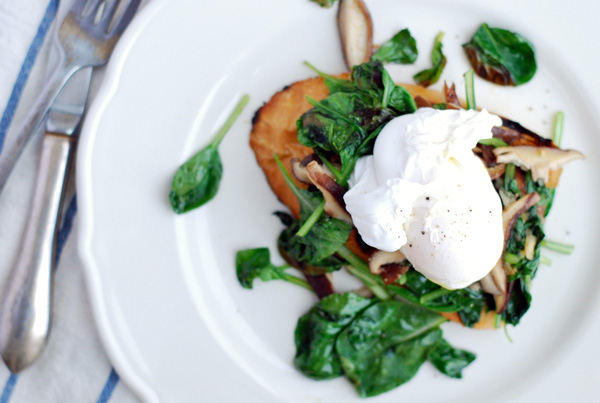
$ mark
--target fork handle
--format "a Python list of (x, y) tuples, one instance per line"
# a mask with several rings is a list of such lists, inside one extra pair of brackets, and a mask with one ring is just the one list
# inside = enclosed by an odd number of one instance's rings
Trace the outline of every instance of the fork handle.
[(75, 137), (50, 133), (46, 133), (43, 140), (41, 160), (33, 198), (32, 208), (22, 241), (21, 247), (3, 303), (0, 319), (0, 346), (2, 350), (2, 356), (9, 369), (14, 373), (21, 371), (35, 361), (42, 352), (46, 344), (51, 324), (52, 294), (52, 287), (56, 250), (56, 237), (65, 185), (67, 181)]

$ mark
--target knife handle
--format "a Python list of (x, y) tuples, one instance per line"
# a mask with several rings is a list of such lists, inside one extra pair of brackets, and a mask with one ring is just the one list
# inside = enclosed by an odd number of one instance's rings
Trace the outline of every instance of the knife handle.
[(51, 324), (52, 290), (56, 250), (56, 238), (64, 189), (68, 176), (70, 162), (75, 137), (50, 133), (46, 133), (43, 140), (40, 164), (31, 210), (23, 237), (19, 254), (4, 299), (0, 319), (0, 346), (3, 358), (9, 369), (14, 373), (21, 371), (35, 361), (42, 352), (46, 344)]

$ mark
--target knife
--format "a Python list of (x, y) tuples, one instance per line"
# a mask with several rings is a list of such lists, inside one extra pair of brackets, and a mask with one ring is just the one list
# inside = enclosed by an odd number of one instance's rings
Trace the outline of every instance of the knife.
[(65, 186), (68, 180), (73, 151), (78, 137), (78, 128), (84, 113), (92, 75), (92, 67), (80, 71), (67, 82), (52, 104), (47, 116), (39, 169), (30, 212), (19, 252), (0, 312), (0, 347), (4, 361), (13, 373), (19, 372), (35, 361), (43, 351), (47, 341), (51, 323), (52, 288), (57, 236), (61, 215), (61, 209)]

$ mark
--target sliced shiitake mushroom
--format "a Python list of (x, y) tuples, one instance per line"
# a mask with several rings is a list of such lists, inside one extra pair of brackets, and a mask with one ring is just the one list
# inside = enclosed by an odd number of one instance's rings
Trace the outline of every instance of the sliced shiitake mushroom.
[(305, 166), (303, 166), (299, 159), (295, 158), (291, 158), (291, 171), (293, 176), (299, 181), (307, 185), (311, 185), (312, 183), (309, 178), (308, 173)]
[(547, 184), (550, 180), (550, 172), (558, 170), (566, 163), (575, 160), (585, 158), (583, 154), (574, 150), (564, 150), (557, 148), (534, 146), (511, 146), (509, 147), (500, 147), (493, 149), (498, 163), (512, 163), (524, 169), (531, 171), (533, 180), (541, 179)]
[(486, 292), (493, 295), (498, 312), (505, 306), (508, 288), (507, 287), (507, 278), (502, 256), (489, 273), (482, 279), (480, 281), (481, 288)]
[(335, 181), (321, 165), (316, 161), (312, 161), (305, 167), (310, 181), (322, 192), (325, 202), (325, 212), (333, 217), (347, 222), (352, 224), (352, 219), (349, 213), (346, 211), (345, 204), (343, 197), (345, 192), (345, 189)]
[[(504, 261), (504, 252), (499, 260), (489, 273), (480, 282), (482, 289), (494, 296), (497, 312), (501, 312), (505, 309), (510, 289), (507, 283), (506, 264)], [(538, 202), (541, 198), (539, 194), (534, 192), (527, 195), (513, 202), (504, 209), (503, 214), (504, 246), (508, 243), (517, 218)]]
[(460, 102), (456, 93), (456, 89), (454, 83), (450, 86), (449, 87), (445, 81), (444, 84), (444, 94), (447, 107), (447, 109), (461, 109), (461, 107)]
[(374, 274), (380, 274), (385, 284), (389, 285), (395, 282), (401, 276), (409, 270), (410, 266), (406, 262), (405, 256), (399, 251), (389, 252), (378, 250), (371, 255), (369, 259), (369, 269)]
[(366, 5), (363, 0), (340, 0), (337, 17), (338, 26), (345, 62), (348, 69), (352, 69), (352, 67), (369, 61), (372, 51), (373, 26), (371, 17)]

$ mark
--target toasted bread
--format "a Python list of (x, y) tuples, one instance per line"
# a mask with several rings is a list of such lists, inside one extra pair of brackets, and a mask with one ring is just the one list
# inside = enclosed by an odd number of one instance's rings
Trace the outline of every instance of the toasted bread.
[[(265, 173), (268, 183), (281, 202), (288, 206), (295, 216), (299, 217), (299, 203), (285, 182), (284, 177), (274, 159), (275, 153), (288, 168), (292, 158), (302, 159), (312, 153), (312, 149), (302, 145), (297, 141), (296, 122), (303, 113), (307, 111), (312, 107), (306, 99), (308, 97), (319, 101), (329, 96), (329, 91), (325, 84), (323, 79), (319, 77), (296, 82), (278, 92), (264, 105), (257, 111), (253, 119), (253, 126), (250, 136), (250, 145), (254, 152), (258, 163)], [(403, 85), (414, 97), (420, 96), (433, 103), (443, 102), (443, 94), (415, 85)], [(298, 186), (304, 187), (306, 186), (297, 181)]]
[[(318, 101), (324, 99), (330, 94), (322, 78), (311, 78), (296, 82), (273, 95), (271, 99), (257, 111), (252, 121), (253, 127), (250, 136), (250, 145), (254, 152), (258, 163), (263, 170), (270, 186), (281, 202), (287, 206), (295, 217), (299, 218), (299, 204), (296, 198), (287, 185), (283, 175), (274, 158), (275, 153), (285, 166), (290, 167), (291, 158), (302, 159), (312, 153), (312, 149), (302, 145), (297, 141), (296, 122), (303, 113), (307, 111), (312, 107), (305, 97), (310, 97)], [(444, 102), (442, 93), (419, 86), (407, 84), (401, 84), (414, 97), (421, 97), (433, 104)], [(351, 250), (362, 258), (368, 260), (369, 256), (363, 247), (362, 249), (355, 230), (348, 240), (347, 245)], [(482, 312), (481, 321), (474, 326), (477, 328), (491, 328), (494, 324), (494, 312)], [(441, 313), (444, 317), (456, 322), (461, 322), (458, 313)], [(296, 184), (303, 189), (307, 185), (295, 180)]]

